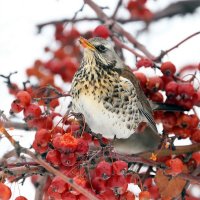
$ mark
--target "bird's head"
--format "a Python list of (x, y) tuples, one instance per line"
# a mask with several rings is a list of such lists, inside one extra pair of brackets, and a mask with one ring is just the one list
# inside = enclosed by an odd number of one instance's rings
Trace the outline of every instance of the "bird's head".
[(121, 60), (115, 51), (112, 42), (109, 41), (102, 38), (97, 37), (86, 40), (85, 38), (81, 37), (79, 40), (81, 44), (84, 48), (84, 59), (83, 57), (84, 62), (85, 62), (96, 65), (100, 67), (109, 68), (121, 68), (122, 64), (123, 65)]

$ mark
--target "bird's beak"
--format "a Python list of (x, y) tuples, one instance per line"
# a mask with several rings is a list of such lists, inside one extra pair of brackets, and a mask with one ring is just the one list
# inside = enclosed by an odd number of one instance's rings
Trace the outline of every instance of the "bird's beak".
[(82, 37), (80, 37), (79, 40), (80, 44), (85, 48), (92, 49), (90, 50), (95, 50), (96, 48), (86, 39)]

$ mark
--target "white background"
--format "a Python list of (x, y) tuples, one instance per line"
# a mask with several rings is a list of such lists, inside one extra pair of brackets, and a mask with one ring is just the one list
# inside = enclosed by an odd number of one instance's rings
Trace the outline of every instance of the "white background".
[[(37, 34), (36, 24), (49, 21), (62, 19), (67, 17), (71, 18), (73, 15), (83, 4), (82, 0), (71, 1), (67, 0), (0, 0), (0, 74), (6, 75), (14, 71), (18, 71), (17, 75), (13, 76), (13, 80), (19, 83), (26, 80), (25, 73), (24, 74), (26, 68), (32, 65), (35, 59), (39, 58), (46, 59), (43, 49), (46, 45), (50, 46), (53, 42), (53, 34), (54, 28), (50, 26), (44, 28), (41, 34)], [(137, 39), (143, 43), (153, 54), (158, 55), (161, 51), (171, 47), (184, 38), (193, 33), (200, 30), (200, 9), (198, 9), (195, 14), (184, 16), (175, 16), (172, 20), (164, 19), (154, 23), (149, 27), (149, 31), (140, 35)], [(171, 60), (178, 68), (186, 64), (198, 64), (200, 60), (200, 34), (185, 43), (177, 49), (167, 55), (164, 60)], [(13, 97), (8, 94), (7, 89), (1, 78), (0, 81), (0, 109), (5, 111), (6, 116), (8, 113)], [(13, 197), (20, 194), (26, 196), (29, 200), (33, 199), (34, 191), (28, 181), (25, 183), (27, 187), (22, 187), (18, 188), (17, 184), (12, 184), (12, 188), (15, 190)], [(163, 8), (171, 2), (177, 2), (174, 0), (165, 1), (161, 0), (148, 0), (148, 6), (154, 11)], [(29, 133), (27, 132), (23, 138), (19, 137), (20, 131), (13, 133), (19, 136), (15, 137), (25, 146), (29, 146), (34, 137), (33, 133)], [(107, 6), (111, 9), (105, 10), (109, 15), (114, 9), (117, 1), (113, 0), (96, 0), (96, 2), (103, 6)], [(141, 23), (133, 23), (124, 27), (133, 34), (144, 25)], [(78, 26), (80, 30), (93, 29), (96, 27), (96, 23), (87, 22), (85, 23), (79, 23)], [(0, 155), (1, 155), (10, 148), (9, 143), (4, 138), (0, 144)], [(86, 7), (83, 12), (78, 15), (78, 17), (85, 16), (96, 16), (90, 8)], [(130, 66), (134, 67), (135, 62), (131, 54), (126, 51), (126, 56), (127, 62)], [(130, 15), (123, 9), (119, 12), (118, 17), (127, 17)]]

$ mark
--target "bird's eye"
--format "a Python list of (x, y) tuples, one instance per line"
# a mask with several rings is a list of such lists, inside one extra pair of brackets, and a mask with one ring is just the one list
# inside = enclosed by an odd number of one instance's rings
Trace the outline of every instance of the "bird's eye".
[(96, 47), (97, 50), (101, 52), (105, 52), (107, 50), (105, 46), (104, 45), (100, 45)]

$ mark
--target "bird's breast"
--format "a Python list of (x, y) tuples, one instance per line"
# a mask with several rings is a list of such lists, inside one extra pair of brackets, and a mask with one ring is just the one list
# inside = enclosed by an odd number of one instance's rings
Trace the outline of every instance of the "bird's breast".
[(117, 77), (115, 73), (112, 77), (111, 75), (105, 73), (100, 79), (98, 74), (88, 73), (87, 75), (85, 72), (83, 77), (80, 76), (75, 78), (72, 84), (72, 108), (74, 112), (81, 113), (84, 115), (86, 122), (89, 126), (93, 132), (102, 134), (105, 137), (111, 139), (115, 137), (118, 138), (128, 138), (132, 134), (133, 134), (141, 121), (141, 116), (138, 109), (137, 102), (137, 96), (135, 93), (134, 87), (125, 79)]

